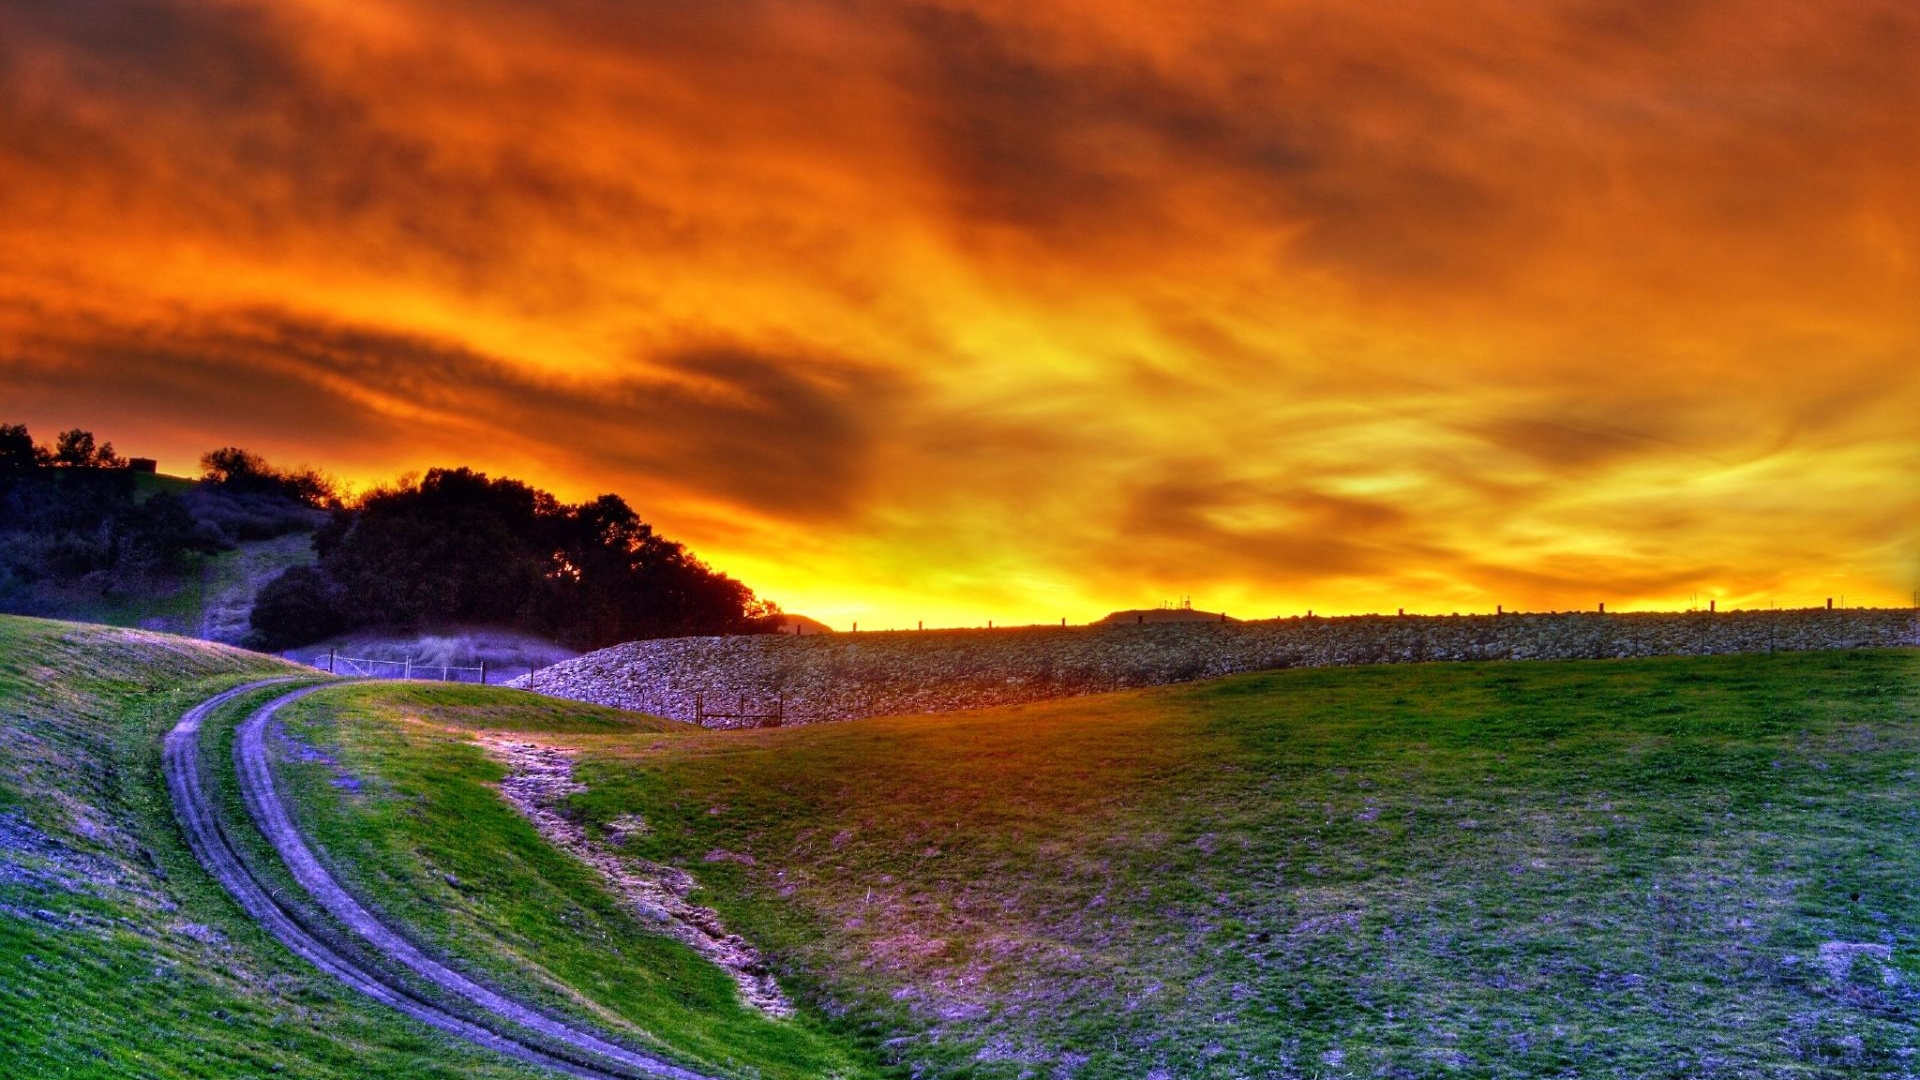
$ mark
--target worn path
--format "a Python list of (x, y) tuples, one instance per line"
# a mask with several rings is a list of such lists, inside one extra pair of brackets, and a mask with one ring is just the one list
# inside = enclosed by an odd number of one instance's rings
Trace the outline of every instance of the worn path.
[(489, 754), (509, 768), (499, 790), (549, 844), (594, 868), (634, 914), (657, 930), (682, 942), (733, 977), (745, 1003), (774, 1018), (790, 1017), (795, 1012), (759, 952), (745, 939), (728, 931), (717, 912), (687, 900), (696, 883), (684, 870), (617, 855), (610, 845), (590, 838), (585, 829), (558, 810), (561, 799), (586, 788), (573, 780), (572, 750), (526, 741), (524, 736), (481, 735), (477, 741)]
[[(303, 903), (280, 896), (250, 866), (217, 813), (204, 781), (199, 732), (209, 714), (236, 697), (289, 680), (275, 679), (239, 685), (189, 709), (165, 740), (163, 764), (173, 806), (197, 858), (252, 918), (297, 955), (365, 994), (433, 1027), (518, 1059), (589, 1080), (711, 1080), (703, 1075), (614, 1042), (610, 1037), (512, 999), (440, 963), (367, 911), (325, 868), (294, 824), (268, 769), (265, 732), (277, 709), (322, 687), (308, 686), (285, 693), (250, 713), (236, 732), (234, 756), (242, 797), (254, 821), (312, 902), (346, 929), (352, 940), (310, 916)], [(368, 962), (360, 950), (370, 950), (381, 962)]]

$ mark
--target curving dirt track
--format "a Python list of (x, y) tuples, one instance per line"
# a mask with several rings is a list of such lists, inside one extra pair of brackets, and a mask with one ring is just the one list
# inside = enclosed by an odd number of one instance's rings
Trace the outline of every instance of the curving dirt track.
[[(296, 954), (353, 988), (426, 1024), (514, 1058), (586, 1080), (707, 1080), (711, 1078), (617, 1043), (603, 1035), (506, 997), (433, 959), (354, 900), (328, 872), (294, 824), (273, 783), (267, 760), (265, 732), (276, 710), (326, 684), (310, 685), (283, 694), (250, 713), (236, 732), (234, 756), (241, 791), (249, 813), (313, 903), (347, 929), (353, 941), (311, 917), (301, 902), (282, 897), (250, 867), (219, 817), (203, 779), (199, 734), (207, 717), (234, 698), (290, 680), (272, 679), (241, 685), (201, 702), (186, 712), (164, 741), (163, 766), (173, 806), (195, 856), (253, 919)], [(380, 958), (373, 963), (360, 953), (364, 948)]]

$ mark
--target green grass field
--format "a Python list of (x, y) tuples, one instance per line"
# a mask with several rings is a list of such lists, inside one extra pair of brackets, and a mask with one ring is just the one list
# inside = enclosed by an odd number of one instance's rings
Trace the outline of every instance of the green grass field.
[(576, 806), (593, 823), (638, 813), (651, 823), (637, 853), (694, 870), (736, 928), (772, 949), (811, 996), (837, 1011), (885, 1057), (925, 1076), (1915, 1076), (1920, 1055), (1920, 654), (1876, 653), (1302, 670), (976, 714), (888, 719), (829, 727), (597, 743)]
[[(985, 712), (724, 734), (495, 688), (363, 684), (314, 696), (289, 715), (278, 768), (334, 866), (363, 894), (456, 960), (518, 990), (738, 1076), (1095, 1077), (1579, 1076), (1913, 1077), (1920, 1065), (1920, 653), (1904, 651), (1616, 661), (1299, 670)], [(167, 638), (0, 619), (0, 1049), (36, 1076), (527, 1076), (356, 1001), (277, 952), (196, 870), (172, 828), (157, 770), (159, 736), (190, 699), (278, 667), (271, 661)], [(771, 1022), (733, 1003), (727, 978), (672, 941), (643, 933), (590, 871), (547, 847), (490, 788), (503, 771), (469, 740), (482, 729), (575, 749), (586, 790), (567, 804), (589, 831), (698, 878), (701, 900), (770, 954), (802, 1016)]]
[(0, 1076), (11, 1078), (320, 1078), (413, 1077), (490, 1080), (542, 1075), (448, 1040), (369, 1003), (294, 959), (250, 923), (196, 864), (174, 824), (159, 766), (160, 739), (189, 704), (235, 683), (298, 670), (265, 657), (164, 635), (0, 616)]

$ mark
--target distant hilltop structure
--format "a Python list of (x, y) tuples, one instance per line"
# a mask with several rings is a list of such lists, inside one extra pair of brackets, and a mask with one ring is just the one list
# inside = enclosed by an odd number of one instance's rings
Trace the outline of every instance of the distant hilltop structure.
[(1135, 609), (1113, 612), (1092, 625), (1101, 626), (1154, 624), (1163, 623), (1226, 622), (1239, 622), (1222, 613), (1194, 610), (1190, 597), (1183, 597), (1177, 605), (1170, 602), (1153, 609)]

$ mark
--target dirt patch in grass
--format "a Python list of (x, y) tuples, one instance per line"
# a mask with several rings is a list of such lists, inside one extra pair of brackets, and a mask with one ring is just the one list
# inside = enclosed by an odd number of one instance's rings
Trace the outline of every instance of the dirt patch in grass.
[(203, 570), (203, 605), (194, 634), (202, 639), (232, 644), (241, 643), (251, 630), (250, 617), (256, 597), (265, 585), (293, 566), (310, 565), (316, 560), (310, 532), (297, 532), (271, 539), (241, 544), (233, 551), (210, 561)]
[[(498, 786), (503, 797), (531, 822), (544, 840), (594, 868), (637, 915), (688, 946), (732, 976), (746, 1003), (768, 1015), (781, 1018), (793, 1015), (793, 1006), (780, 989), (759, 952), (746, 939), (727, 931), (717, 912), (687, 900), (695, 882), (685, 871), (621, 855), (612, 844), (595, 839), (560, 809), (565, 799), (586, 789), (573, 778), (572, 749), (529, 741), (523, 736), (482, 733), (476, 741), (509, 771)], [(628, 832), (637, 828), (632, 821), (620, 823)]]

